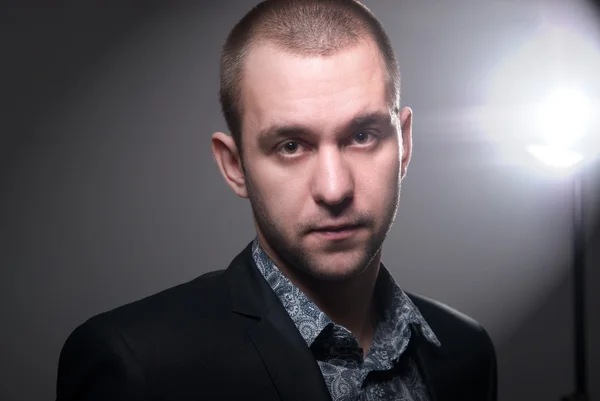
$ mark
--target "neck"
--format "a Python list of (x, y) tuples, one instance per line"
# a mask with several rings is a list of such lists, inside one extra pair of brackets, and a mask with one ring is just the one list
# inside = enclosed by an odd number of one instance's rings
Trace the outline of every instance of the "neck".
[(378, 317), (378, 313), (374, 290), (379, 271), (380, 257), (379, 253), (361, 275), (342, 281), (330, 281), (308, 280), (304, 282), (295, 283), (332, 321), (348, 329), (354, 335), (363, 351), (365, 357), (370, 347), (375, 333)]
[(296, 286), (335, 323), (347, 328), (355, 337), (366, 355), (371, 344), (375, 331), (378, 318), (377, 308), (374, 291), (380, 268), (381, 248), (369, 265), (360, 275), (339, 281), (325, 280), (320, 280), (312, 276), (287, 266), (268, 252), (269, 256), (276, 264), (282, 273)]
[(290, 278), (332, 321), (345, 327), (349, 330), (359, 339), (369, 334), (376, 319), (376, 305), (374, 297), (374, 290), (379, 271), (380, 255), (379, 253), (360, 275), (348, 279), (337, 281), (323, 281), (307, 275), (290, 274)]

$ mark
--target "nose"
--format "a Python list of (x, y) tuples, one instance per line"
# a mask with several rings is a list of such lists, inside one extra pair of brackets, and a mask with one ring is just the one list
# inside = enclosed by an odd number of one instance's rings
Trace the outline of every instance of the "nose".
[(353, 197), (354, 189), (354, 183), (350, 164), (345, 160), (337, 147), (327, 148), (320, 149), (313, 175), (313, 184), (312, 188), (313, 196), (316, 202), (322, 204), (329, 206), (341, 206), (346, 203)]

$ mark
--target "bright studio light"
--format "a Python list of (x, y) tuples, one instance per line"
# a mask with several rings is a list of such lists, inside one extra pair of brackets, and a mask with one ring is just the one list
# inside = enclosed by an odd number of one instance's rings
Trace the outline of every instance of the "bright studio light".
[(570, 149), (578, 144), (585, 136), (590, 128), (590, 122), (592, 115), (591, 101), (580, 91), (570, 88), (564, 88), (555, 91), (544, 101), (539, 104), (533, 113), (533, 117), (538, 130), (536, 137), (538, 144), (527, 146), (527, 151), (537, 159), (548, 166), (558, 168), (570, 168), (583, 160), (583, 154)]
[(574, 89), (564, 88), (555, 91), (546, 99), (538, 105), (533, 117), (537, 126), (539, 131), (538, 135), (542, 139), (544, 143), (554, 147), (569, 147), (581, 140), (589, 130), (589, 125), (591, 117), (591, 102), (582, 92)]
[(600, 47), (580, 32), (556, 25), (542, 25), (527, 41), (517, 46), (490, 71), (486, 104), (480, 115), (484, 130), (497, 144), (505, 162), (526, 167), (546, 166), (560, 174), (569, 174), (585, 161), (598, 157), (600, 153), (600, 65)]
[(547, 166), (559, 168), (569, 168), (580, 162), (583, 158), (581, 154), (576, 152), (559, 147), (536, 145), (530, 145), (527, 149), (530, 154), (531, 154)]

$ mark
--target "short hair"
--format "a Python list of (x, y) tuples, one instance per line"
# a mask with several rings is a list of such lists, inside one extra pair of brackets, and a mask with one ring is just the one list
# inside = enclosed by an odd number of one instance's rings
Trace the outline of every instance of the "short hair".
[(400, 99), (400, 76), (398, 64), (389, 38), (382, 25), (367, 7), (355, 0), (265, 0), (249, 11), (234, 27), (228, 36), (222, 50), (220, 69), (220, 100), (222, 112), (230, 132), (241, 155), (242, 115), (243, 111), (242, 102), (243, 70), (245, 61), (252, 47), (259, 43), (267, 42), (282, 50), (303, 56), (329, 56), (339, 51), (359, 44), (363, 40), (372, 39), (377, 45), (386, 69), (391, 104), (396, 111), (399, 107)]

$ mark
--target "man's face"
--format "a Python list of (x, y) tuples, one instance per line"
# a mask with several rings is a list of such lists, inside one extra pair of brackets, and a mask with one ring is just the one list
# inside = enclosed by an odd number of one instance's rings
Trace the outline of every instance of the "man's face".
[[(399, 117), (391, 108), (383, 63), (375, 45), (366, 42), (328, 57), (303, 57), (284, 52), (266, 43), (253, 48), (248, 57), (244, 71), (242, 137), (246, 187), (261, 244), (276, 263), (320, 279), (337, 280), (356, 276), (364, 270), (378, 253), (395, 217), (399, 199), (401, 163), (409, 157), (403, 154)], [(345, 229), (336, 232), (334, 227), (340, 226)]]

